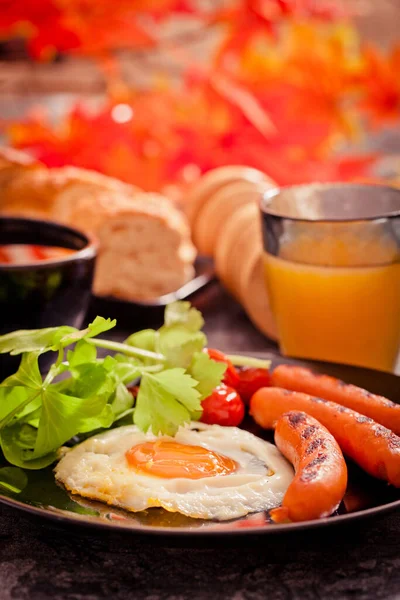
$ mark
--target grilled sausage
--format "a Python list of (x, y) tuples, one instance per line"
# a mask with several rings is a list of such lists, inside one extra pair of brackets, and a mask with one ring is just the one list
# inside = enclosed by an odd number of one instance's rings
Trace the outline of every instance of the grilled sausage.
[(333, 402), (311, 396), (303, 393), (290, 391), (279, 388), (272, 387), (259, 389), (253, 396), (250, 405), (250, 413), (258, 424), (267, 429), (272, 429), (279, 418), (289, 410), (303, 411), (317, 419), (334, 437), (345, 455), (351, 458), (368, 473), (373, 476), (387, 481), (396, 487), (400, 487), (400, 438), (391, 431), (366, 416)]
[(275, 443), (284, 456), (292, 463), (295, 469), (295, 476), (287, 490), (282, 503), (282, 507), (287, 510), (288, 518), (292, 521), (302, 521), (316, 519), (328, 516), (337, 509), (346, 491), (347, 479), (347, 467), (342, 453), (336, 441), (329, 431), (314, 418), (301, 411), (291, 411), (282, 415), (277, 421), (275, 431)]
[(389, 428), (396, 434), (400, 436), (400, 405), (396, 404), (384, 397), (373, 394), (364, 389), (345, 383), (340, 380), (330, 376), (315, 374), (308, 369), (300, 367), (287, 365), (281, 365), (276, 367), (272, 375), (271, 382), (274, 386), (305, 393), (338, 403), (360, 413)]

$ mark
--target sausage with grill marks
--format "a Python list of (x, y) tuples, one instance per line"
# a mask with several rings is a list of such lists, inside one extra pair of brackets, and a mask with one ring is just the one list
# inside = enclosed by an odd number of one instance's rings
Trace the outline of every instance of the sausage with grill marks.
[(271, 385), (294, 391), (301, 392), (329, 400), (345, 406), (358, 412), (389, 428), (396, 434), (400, 436), (400, 405), (395, 403), (384, 397), (373, 394), (362, 388), (344, 382), (336, 378), (326, 375), (316, 374), (304, 367), (285, 365), (279, 365), (274, 370), (271, 377)]
[(292, 410), (303, 411), (318, 420), (335, 438), (344, 454), (348, 456), (369, 474), (379, 479), (387, 481), (396, 487), (400, 488), (400, 438), (391, 431), (368, 417), (336, 403), (301, 393), (278, 388), (261, 388), (252, 396), (250, 404), (250, 413), (258, 424), (267, 429), (273, 429), (279, 418), (285, 413)]
[(275, 431), (275, 443), (284, 456), (292, 463), (295, 469), (295, 476), (287, 490), (282, 503), (282, 507), (291, 521), (302, 521), (316, 519), (331, 515), (338, 507), (345, 493), (347, 484), (347, 467), (342, 453), (336, 441), (329, 431), (314, 418), (301, 411), (291, 411), (282, 415), (277, 421)]

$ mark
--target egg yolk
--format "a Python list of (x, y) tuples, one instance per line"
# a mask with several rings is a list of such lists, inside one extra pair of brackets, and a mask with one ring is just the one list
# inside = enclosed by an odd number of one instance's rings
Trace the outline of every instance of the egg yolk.
[(150, 442), (146, 442), (136, 445), (126, 452), (127, 461), (137, 472), (164, 478), (178, 478), (197, 479), (216, 476), (226, 475), (236, 471), (238, 465), (234, 460), (211, 450), (195, 445), (187, 445), (165, 440), (158, 440)]

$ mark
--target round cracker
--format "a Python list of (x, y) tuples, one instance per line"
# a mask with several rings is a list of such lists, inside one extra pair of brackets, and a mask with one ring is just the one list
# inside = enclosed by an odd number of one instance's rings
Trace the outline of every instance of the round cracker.
[(279, 339), (277, 327), (270, 305), (264, 273), (262, 244), (254, 249), (249, 258), (240, 275), (240, 294), (242, 302), (248, 316), (255, 326), (268, 337), (276, 341)]
[(255, 183), (265, 181), (270, 181), (266, 175), (259, 170), (249, 167), (237, 165), (220, 167), (207, 172), (194, 184), (185, 201), (183, 207), (192, 228), (196, 219), (198, 213), (203, 205), (210, 197), (227, 184), (240, 181), (251, 181)]

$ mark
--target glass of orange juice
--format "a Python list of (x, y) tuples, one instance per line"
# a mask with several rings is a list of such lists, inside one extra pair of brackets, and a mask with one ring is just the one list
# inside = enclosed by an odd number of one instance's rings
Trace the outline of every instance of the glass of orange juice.
[(272, 310), (277, 324), (281, 352), (288, 356), (343, 363), (389, 371), (394, 369), (400, 345), (400, 191), (383, 185), (340, 184), (315, 184), (268, 190), (262, 197), (261, 205), (265, 274)]

